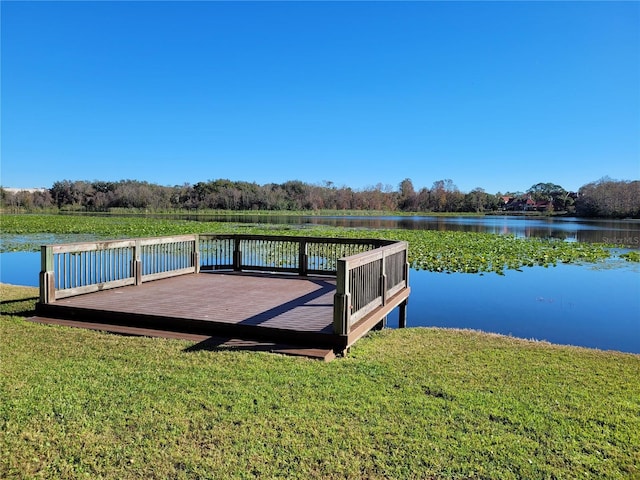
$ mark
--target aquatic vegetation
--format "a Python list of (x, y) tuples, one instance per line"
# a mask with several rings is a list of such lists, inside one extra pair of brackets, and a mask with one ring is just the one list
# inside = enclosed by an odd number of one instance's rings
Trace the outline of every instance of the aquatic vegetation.
[(634, 250), (635, 251), (631, 251), (621, 254), (620, 257), (630, 262), (640, 262), (640, 251)]
[[(91, 235), (95, 238), (122, 238), (145, 237), (187, 233), (245, 233), (307, 236), (363, 238), (383, 238), (408, 241), (411, 268), (431, 271), (479, 273), (490, 272), (501, 274), (507, 269), (517, 269), (536, 266), (550, 267), (560, 263), (600, 262), (610, 257), (613, 253), (607, 245), (534, 238), (518, 238), (514, 236), (485, 233), (425, 230), (371, 229), (316, 226), (298, 226), (267, 224), (248, 224), (108, 216), (32, 215), (3, 215), (2, 220), (3, 239), (0, 251), (37, 251), (42, 243), (35, 241), (25, 241), (25, 235), (44, 234), (84, 235)], [(631, 253), (627, 259), (631, 261), (639, 255)]]
[[(526, 239), (494, 234), (427, 231), (418, 233), (419, 238), (404, 238), (410, 242), (411, 263), (413, 268), (433, 271), (474, 273), (485, 272), (501, 273), (506, 269), (518, 269), (525, 267), (541, 266), (545, 267), (554, 266), (558, 263), (597, 262), (610, 257), (610, 251), (602, 245), (564, 242), (556, 240), (531, 238)], [(411, 232), (406, 232), (405, 237), (411, 237)]]

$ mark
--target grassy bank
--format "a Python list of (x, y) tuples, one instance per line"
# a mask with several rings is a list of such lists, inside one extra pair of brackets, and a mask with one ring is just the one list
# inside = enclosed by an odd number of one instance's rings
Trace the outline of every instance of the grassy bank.
[(0, 320), (0, 478), (355, 478), (584, 478), (640, 478), (640, 356), (552, 345), (468, 331), (419, 328), (378, 332), (359, 342), (348, 357), (328, 364), (258, 352), (213, 350), (187, 351), (191, 344), (182, 341), (123, 337), (81, 330), (32, 324), (23, 319), (33, 310), (37, 289), (1, 285), (2, 313)]

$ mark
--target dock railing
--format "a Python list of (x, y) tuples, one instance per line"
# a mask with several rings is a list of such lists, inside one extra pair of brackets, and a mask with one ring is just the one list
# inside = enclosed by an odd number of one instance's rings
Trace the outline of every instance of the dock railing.
[[(334, 332), (341, 335), (347, 335), (355, 324), (364, 318), (373, 311), (385, 306), (395, 295), (409, 286), (408, 279), (409, 271), (408, 256), (408, 244), (404, 242), (395, 242), (389, 245), (383, 246), (370, 251), (339, 259), (336, 280), (336, 291), (334, 303)], [(404, 327), (406, 323), (406, 298), (402, 298), (391, 306), (400, 306), (399, 326)]]
[[(130, 285), (139, 285), (145, 282), (180, 275), (218, 270), (275, 272), (302, 275), (327, 275), (336, 277), (333, 326), (335, 334), (348, 335), (352, 326), (376, 309), (385, 306), (400, 290), (408, 289), (408, 243), (387, 240), (253, 235), (192, 234), (175, 236), (48, 245), (41, 247), (40, 302), (46, 304), (67, 297)], [(400, 304), (400, 326), (404, 324), (406, 296)]]
[(336, 275), (337, 271), (338, 259), (371, 250), (393, 242), (383, 240), (365, 239), (279, 236), (261, 235), (236, 235), (200, 234), (200, 270), (267, 271), (271, 272), (292, 273), (300, 275)]
[(179, 236), (73, 243), (41, 246), (40, 303), (52, 303), (57, 299), (130, 285), (138, 285), (144, 282), (198, 271), (198, 235), (183, 235)]

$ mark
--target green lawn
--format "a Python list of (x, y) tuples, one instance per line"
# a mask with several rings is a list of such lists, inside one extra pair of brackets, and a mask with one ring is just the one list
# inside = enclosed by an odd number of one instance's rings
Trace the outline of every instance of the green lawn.
[(24, 321), (33, 310), (37, 289), (1, 286), (0, 355), (0, 478), (104, 478), (108, 479), (225, 478), (455, 478), (536, 479), (559, 478), (627, 479), (640, 477), (640, 356), (553, 345), (469, 331), (417, 328), (377, 332), (360, 341), (348, 356), (328, 363), (257, 352), (218, 350), (185, 351), (192, 344), (184, 341), (125, 337), (61, 327), (45, 326)]

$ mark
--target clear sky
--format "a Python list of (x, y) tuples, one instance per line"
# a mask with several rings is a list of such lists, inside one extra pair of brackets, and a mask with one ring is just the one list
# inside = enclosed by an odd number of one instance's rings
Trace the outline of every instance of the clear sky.
[(621, 180), (640, 179), (640, 2), (76, 2), (17, 2), (1, 1), (1, 178), (3, 187), (50, 187), (56, 180), (140, 180), (167, 186), (224, 178), (262, 183), (298, 180), (319, 185), (326, 181), (359, 189), (381, 184), (396, 189), (403, 178), (411, 178), (416, 189), (450, 178), (465, 193), (479, 186), (489, 192), (524, 191), (538, 182), (554, 182), (571, 191), (605, 176)]

